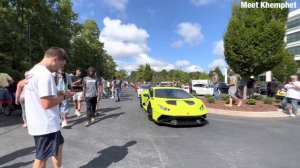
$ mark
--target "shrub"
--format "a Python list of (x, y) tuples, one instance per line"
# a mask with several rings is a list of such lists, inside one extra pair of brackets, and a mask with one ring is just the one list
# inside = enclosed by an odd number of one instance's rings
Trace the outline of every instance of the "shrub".
[(247, 99), (246, 104), (253, 105), (257, 104), (256, 103), (256, 100), (254, 99)]
[(280, 99), (275, 99), (275, 103), (279, 103), (283, 100)]
[(263, 96), (259, 95), (257, 95), (253, 97), (253, 99), (258, 100), (263, 100)]
[(225, 100), (229, 99), (229, 95), (225, 94), (221, 94), (220, 97), (221, 100)]
[(211, 95), (207, 94), (203, 96), (207, 99), (213, 96)]
[(207, 98), (208, 103), (215, 103), (215, 101), (213, 97), (212, 96)]
[(264, 99), (264, 104), (272, 104), (274, 100), (273, 98), (267, 97), (268, 98)]

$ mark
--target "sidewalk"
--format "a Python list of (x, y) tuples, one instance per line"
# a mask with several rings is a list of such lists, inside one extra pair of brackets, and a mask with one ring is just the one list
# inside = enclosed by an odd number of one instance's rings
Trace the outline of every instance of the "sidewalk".
[(239, 111), (225, 110), (219, 109), (207, 108), (209, 113), (223, 115), (235, 116), (242, 117), (250, 117), (265, 118), (269, 118), (274, 117), (272, 118), (281, 117), (288, 117), (290, 116), (284, 113), (279, 111), (261, 112), (255, 112)]

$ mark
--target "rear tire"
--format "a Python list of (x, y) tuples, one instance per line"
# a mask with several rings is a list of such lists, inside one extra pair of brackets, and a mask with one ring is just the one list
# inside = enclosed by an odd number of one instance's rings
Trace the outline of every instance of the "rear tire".
[(9, 106), (5, 106), (4, 108), (3, 106), (3, 109), (5, 116), (11, 116), (12, 112), (11, 108)]

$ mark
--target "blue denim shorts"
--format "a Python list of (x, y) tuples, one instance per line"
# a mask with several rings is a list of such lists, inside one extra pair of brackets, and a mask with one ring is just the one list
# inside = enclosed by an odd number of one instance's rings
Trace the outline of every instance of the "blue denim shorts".
[(69, 100), (66, 100), (62, 101), (59, 105), (59, 109), (61, 113), (69, 113), (70, 111), (70, 104)]
[(11, 97), (8, 90), (6, 89), (0, 89), (0, 100), (5, 99), (11, 98)]
[(58, 156), (58, 152), (59, 146), (63, 144), (64, 143), (64, 139), (59, 130), (58, 132), (56, 132), (44, 135), (36, 136), (34, 136), (35, 145), (36, 149), (36, 159), (40, 160), (44, 160), (50, 157), (54, 156)]

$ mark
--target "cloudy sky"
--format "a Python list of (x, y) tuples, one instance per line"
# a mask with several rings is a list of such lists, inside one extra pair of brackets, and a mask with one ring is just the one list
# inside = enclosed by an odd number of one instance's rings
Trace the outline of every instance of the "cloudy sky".
[[(104, 42), (105, 49), (114, 59), (118, 66), (118, 69), (123, 69), (129, 72), (136, 69), (141, 64), (150, 64), (153, 69), (157, 71), (164, 69), (168, 70), (173, 69), (180, 69), (187, 72), (202, 71), (208, 71), (218, 66), (223, 69), (226, 65), (223, 52), (223, 37), (226, 30), (228, 21), (231, 16), (231, 7), (233, 0), (72, 0), (74, 11), (79, 14), (78, 21), (82, 23), (87, 19), (92, 19), (96, 21), (101, 31), (100, 41)], [(289, 0), (292, 2), (297, 2), (297, 9), (300, 5), (300, 0)]]

